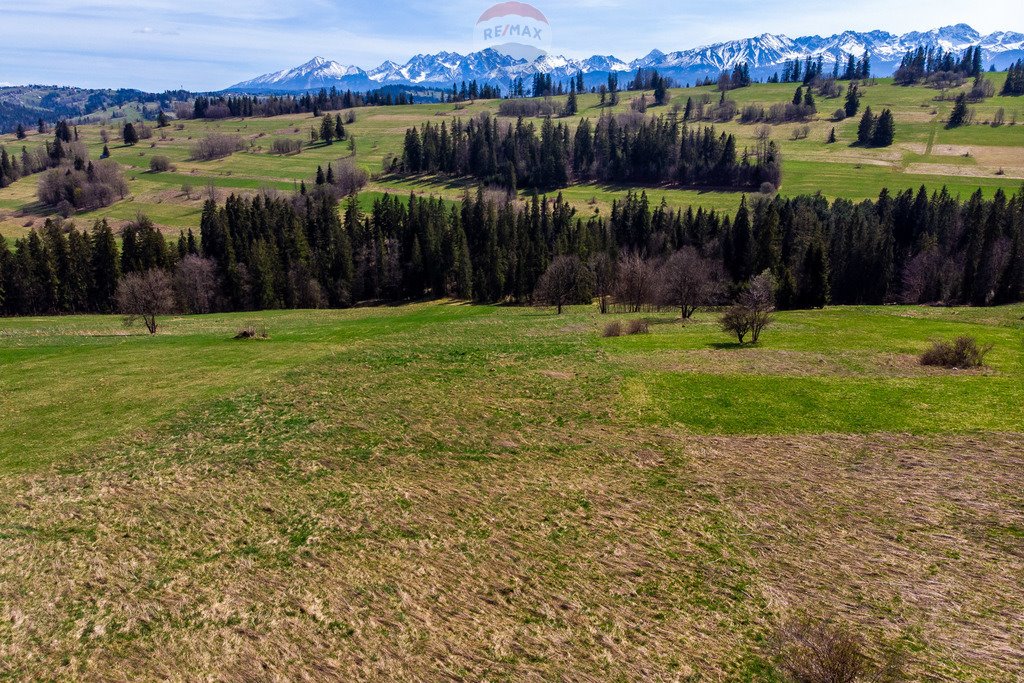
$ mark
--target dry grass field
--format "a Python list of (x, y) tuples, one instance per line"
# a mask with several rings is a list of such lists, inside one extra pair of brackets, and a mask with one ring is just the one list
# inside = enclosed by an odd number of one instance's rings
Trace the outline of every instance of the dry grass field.
[[(1022, 309), (863, 308), (780, 314), (757, 348), (736, 349), (707, 314), (684, 326), (656, 315), (649, 335), (603, 340), (597, 310), (580, 306), (559, 317), (547, 311), (438, 303), (381, 309), (258, 314), (271, 339), (241, 343), (230, 338), (253, 314), (168, 319), (160, 336), (125, 335), (116, 317), (0, 320), (0, 411), (17, 417), (0, 425), (0, 677), (12, 680), (783, 680), (768, 644), (780, 623), (798, 613), (850, 626), (875, 660), (901, 650), (909, 680), (1016, 681), (1024, 674), (1024, 449)], [(964, 332), (995, 345), (986, 371), (924, 371), (912, 360), (932, 340)], [(100, 362), (112, 384), (97, 384)]]

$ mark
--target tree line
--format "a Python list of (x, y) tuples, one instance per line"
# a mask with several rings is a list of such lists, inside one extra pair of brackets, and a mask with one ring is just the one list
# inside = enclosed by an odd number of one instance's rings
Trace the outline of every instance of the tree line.
[(515, 199), (508, 195), (492, 196), (481, 188), (454, 203), (435, 198), (382, 196), (364, 213), (355, 194), (340, 204), (333, 193), (316, 187), (305, 195), (231, 197), (222, 205), (206, 202), (197, 235), (190, 231), (168, 241), (147, 218), (140, 217), (121, 230), (121, 246), (105, 220), (84, 232), (57, 217), (10, 245), (0, 237), (0, 312), (5, 315), (105, 312), (115, 310), (115, 293), (126, 276), (160, 271), (174, 288), (177, 311), (194, 313), (283, 308), (341, 307), (364, 301), (394, 301), (446, 296), (478, 301), (530, 303), (543, 299), (542, 279), (559, 257), (575, 258), (588, 272), (575, 300), (591, 296), (632, 308), (667, 303), (654, 294), (654, 273), (685, 248), (693, 270), (712, 283), (698, 305), (727, 301), (762, 273), (771, 276), (778, 308), (805, 308), (836, 304), (866, 304), (943, 302), (984, 305), (1020, 302), (1024, 293), (1024, 193), (985, 199), (979, 190), (964, 202), (946, 192), (882, 192), (876, 201), (827, 200), (820, 196), (780, 197), (757, 194), (743, 199), (736, 214), (652, 205), (644, 192), (614, 202), (609, 216), (580, 216), (561, 196)]
[(316, 93), (305, 93), (301, 95), (236, 95), (198, 96), (190, 103), (178, 102), (174, 112), (179, 119), (214, 119), (252, 117), (271, 117), (291, 114), (310, 113), (319, 118), (322, 112), (357, 108), (367, 106), (396, 106), (416, 103), (414, 94), (392, 88), (386, 88), (364, 92), (339, 91), (335, 86), (329, 90), (322, 88)]
[(401, 158), (394, 158), (388, 170), (405, 174), (436, 173), (471, 177), (512, 190), (518, 187), (542, 189), (561, 188), (576, 180), (626, 183), (759, 188), (766, 183), (774, 187), (781, 186), (781, 155), (775, 143), (765, 138), (753, 149), (738, 150), (734, 135), (716, 132), (713, 127), (690, 127), (670, 117), (651, 118), (635, 113), (602, 116), (594, 123), (584, 118), (573, 133), (568, 125), (545, 118), (538, 131), (534, 123), (519, 119), (514, 125), (485, 115), (466, 122), (457, 119), (452, 125), (424, 123), (422, 127), (407, 129)]
[(1007, 74), (1007, 78), (1002, 89), (1001, 94), (1005, 96), (1017, 96), (1024, 95), (1024, 59), (1020, 59), (1009, 67)]
[(980, 77), (983, 69), (981, 46), (969, 47), (959, 57), (953, 51), (944, 51), (942, 47), (930, 47), (926, 49), (922, 46), (907, 52), (902, 59), (900, 67), (896, 70), (893, 77), (896, 84), (909, 85), (940, 75), (958, 75), (962, 77)]

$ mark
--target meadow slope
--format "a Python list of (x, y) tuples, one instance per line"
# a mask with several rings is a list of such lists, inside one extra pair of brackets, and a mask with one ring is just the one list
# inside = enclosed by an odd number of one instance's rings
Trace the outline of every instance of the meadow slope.
[[(77, 215), (87, 225), (104, 216), (119, 226), (143, 212), (170, 234), (198, 225), (204, 199), (214, 193), (222, 200), (231, 192), (248, 193), (264, 190), (293, 191), (304, 181), (312, 184), (317, 167), (350, 159), (375, 176), (362, 200), (368, 205), (379, 192), (428, 194), (457, 200), (472, 182), (431, 177), (404, 179), (381, 174), (383, 159), (401, 154), (405, 131), (413, 126), (498, 112), (499, 101), (489, 100), (463, 104), (425, 104), (355, 109), (357, 121), (346, 128), (356, 141), (354, 153), (345, 141), (331, 145), (310, 144), (310, 129), (320, 124), (310, 115), (174, 123), (133, 148), (120, 144), (120, 127), (138, 113), (124, 110), (106, 126), (112, 157), (125, 168), (130, 196), (110, 207)], [(772, 126), (772, 134), (783, 150), (783, 194), (789, 196), (820, 192), (830, 198), (844, 197), (855, 200), (875, 198), (883, 187), (895, 191), (925, 186), (934, 191), (944, 186), (964, 199), (980, 187), (990, 197), (998, 187), (1012, 193), (1024, 182), (1024, 98), (995, 96), (973, 106), (978, 124), (948, 131), (943, 125), (953, 104), (939, 98), (940, 91), (923, 86), (897, 87), (888, 79), (880, 79), (862, 87), (862, 108), (893, 109), (898, 129), (893, 147), (878, 149), (854, 147), (859, 116), (834, 124), (831, 113), (842, 107), (843, 98), (817, 98), (818, 116), (806, 123), (811, 131), (806, 139), (793, 139), (793, 133), (804, 122)], [(0, 191), (0, 233), (9, 239), (23, 235), (53, 211), (35, 201), (38, 176), (29, 176)], [(740, 193), (659, 188), (647, 188), (653, 202), (735, 211), (740, 201)], [(623, 197), (630, 188), (588, 184), (565, 188), (562, 193), (584, 214), (609, 211), (612, 200)], [(242, 136), (247, 150), (217, 161), (192, 161), (191, 146), (211, 132)], [(757, 84), (727, 93), (740, 106), (790, 102), (796, 84)], [(716, 102), (719, 94), (713, 87), (672, 89), (669, 106), (649, 108), (649, 115), (672, 115), (672, 107), (706, 95)], [(16, 155), (53, 137), (32, 132), (24, 142), (11, 135), (0, 136), (0, 144)], [(736, 134), (739, 145), (753, 147), (757, 125), (741, 124), (738, 119), (715, 127)], [(79, 133), (94, 159), (102, 153), (101, 124), (80, 125)], [(610, 109), (600, 108), (597, 94), (579, 97), (580, 114), (568, 120), (574, 125), (582, 118), (595, 119)], [(307, 143), (300, 155), (287, 156), (270, 155), (271, 142), (282, 138)], [(175, 166), (174, 172), (150, 173), (149, 161), (155, 155), (168, 157)], [(623, 93), (621, 103), (610, 111), (626, 112), (637, 93)], [(989, 126), (999, 108), (1004, 110), (1006, 126)], [(999, 92), (1006, 74), (986, 74)], [(836, 127), (838, 143), (826, 143), (831, 128)], [(565, 98), (553, 98), (560, 107)]]
[[(912, 680), (1015, 681), (1024, 673), (1024, 581), (1024, 343), (1023, 309), (849, 308), (781, 314), (758, 347), (736, 348), (705, 313), (687, 326), (655, 314), (651, 335), (604, 340), (595, 308), (578, 307), (559, 317), (549, 311), (440, 302), (389, 308), (169, 318), (157, 337), (126, 332), (112, 316), (0, 321), (0, 677), (16, 680), (59, 679), (632, 680), (780, 680), (764, 643), (782, 619), (804, 612), (854, 625), (874, 656), (902, 648)], [(995, 346), (986, 371), (924, 370), (914, 358), (930, 341), (965, 332)], [(269, 328), (267, 341), (234, 341), (233, 332), (250, 320)]]

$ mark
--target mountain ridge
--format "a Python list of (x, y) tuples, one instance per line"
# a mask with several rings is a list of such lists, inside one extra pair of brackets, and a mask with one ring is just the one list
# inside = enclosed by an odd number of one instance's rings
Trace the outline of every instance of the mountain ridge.
[(761, 35), (670, 52), (654, 49), (645, 56), (627, 62), (612, 55), (596, 55), (583, 60), (556, 55), (546, 55), (532, 62), (507, 56), (490, 49), (465, 54), (445, 51), (434, 54), (417, 54), (403, 64), (389, 60), (369, 70), (318, 57), (300, 66), (267, 74), (231, 86), (225, 90), (236, 92), (305, 91), (325, 87), (359, 90), (391, 85), (410, 85), (450, 88), (453, 83), (472, 80), (508, 88), (517, 77), (528, 81), (536, 73), (550, 74), (555, 80), (567, 80), (581, 71), (588, 85), (603, 81), (610, 72), (629, 73), (641, 68), (655, 68), (680, 82), (698, 80), (747, 62), (754, 76), (768, 76), (792, 59), (821, 58), (829, 66), (851, 54), (858, 58), (870, 53), (875, 75), (891, 75), (906, 51), (920, 47), (959, 51), (977, 45), (981, 46), (985, 64), (1002, 68), (1024, 56), (1024, 33), (1000, 30), (984, 36), (967, 24), (962, 23), (923, 31), (914, 31), (899, 35), (880, 30), (863, 32), (847, 31), (824, 37), (816, 35), (791, 38), (783, 34), (765, 33)]

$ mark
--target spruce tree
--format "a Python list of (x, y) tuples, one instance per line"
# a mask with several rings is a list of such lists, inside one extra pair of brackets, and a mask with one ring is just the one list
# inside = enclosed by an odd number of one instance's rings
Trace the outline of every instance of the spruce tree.
[(893, 114), (889, 109), (884, 109), (878, 118), (875, 127), (872, 137), (872, 144), (877, 147), (886, 147), (893, 144), (895, 136), (895, 126)]
[(875, 125), (875, 118), (869, 105), (865, 110), (858, 127), (858, 135), (857, 140), (860, 145), (867, 145), (871, 144), (873, 138)]
[(329, 114), (325, 114), (322, 120), (320, 130), (320, 137), (327, 146), (333, 144), (335, 133), (335, 127), (333, 119)]
[(962, 126), (969, 122), (970, 114), (965, 93), (960, 93), (957, 98), (953, 109), (951, 113), (946, 127), (950, 129)]
[(837, 142), (837, 138), (836, 131), (835, 127), (832, 127), (829, 135), (827, 141), (828, 144), (833, 144)]
[(123, 142), (127, 146), (132, 146), (138, 143), (139, 139), (137, 131), (132, 123), (126, 123), (123, 128), (122, 135)]
[(25, 128), (23, 124), (19, 123), (16, 130), (16, 137), (20, 140), (24, 140), (27, 136)]
[(860, 97), (858, 85), (851, 83), (847, 91), (844, 110), (847, 117), (851, 118), (857, 114), (860, 104)]
[(571, 90), (568, 96), (565, 108), (563, 112), (564, 116), (574, 116), (578, 111), (578, 105), (577, 96), (575, 90)]

